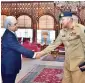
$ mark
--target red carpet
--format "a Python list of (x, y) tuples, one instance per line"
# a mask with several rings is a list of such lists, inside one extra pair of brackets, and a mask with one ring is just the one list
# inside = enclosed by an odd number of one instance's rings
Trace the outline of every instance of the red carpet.
[(62, 77), (62, 71), (63, 73), (62, 69), (54, 69), (48, 68), (44, 68), (38, 76), (36, 76), (36, 77), (33, 81), (33, 83), (61, 83)]
[(63, 68), (61, 67), (53, 66), (41, 65), (37, 65), (36, 67), (31, 70), (31, 71), (27, 73), (27, 75), (22, 78), (18, 83), (61, 83), (63, 74)]

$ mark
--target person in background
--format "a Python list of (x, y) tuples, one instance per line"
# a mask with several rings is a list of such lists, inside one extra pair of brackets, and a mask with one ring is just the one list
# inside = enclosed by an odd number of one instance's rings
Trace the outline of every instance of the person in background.
[(25, 48), (19, 43), (15, 33), (15, 31), (18, 29), (17, 26), (18, 28), (16, 18), (12, 16), (8, 16), (5, 21), (4, 26), (6, 29), (6, 30), (3, 35), (2, 37), (1, 46), (1, 69), (2, 79), (3, 83), (15, 83), (15, 81), (16, 77), (19, 72), (21, 68), (21, 54), (22, 54), (28, 58), (37, 58), (36, 52), (35, 54), (33, 51), (32, 51)]
[[(83, 70), (79, 68), (80, 65), (85, 62), (85, 26), (82, 25), (74, 22), (72, 17), (72, 13), (70, 12), (64, 12), (60, 14), (60, 22), (62, 26), (62, 29), (61, 29), (59, 34), (57, 38), (54, 43), (53, 43), (43, 50), (40, 52), (36, 54), (38, 54), (38, 58), (39, 58), (44, 55), (45, 55), (57, 47), (61, 44), (63, 43), (65, 47), (65, 54), (64, 69), (64, 73), (62, 83), (85, 83), (85, 71), (81, 71)], [(83, 65), (82, 67), (84, 67)]]

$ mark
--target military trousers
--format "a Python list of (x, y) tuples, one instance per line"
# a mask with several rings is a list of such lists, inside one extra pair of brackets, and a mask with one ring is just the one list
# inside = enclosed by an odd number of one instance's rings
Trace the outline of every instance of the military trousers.
[(80, 71), (80, 69), (75, 71), (71, 71), (66, 68), (64, 68), (64, 73), (62, 81), (62, 83), (85, 83), (85, 71), (83, 72)]

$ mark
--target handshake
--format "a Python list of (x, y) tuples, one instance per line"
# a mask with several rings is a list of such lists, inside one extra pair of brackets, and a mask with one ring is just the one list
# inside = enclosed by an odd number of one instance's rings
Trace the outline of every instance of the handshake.
[(35, 52), (34, 57), (37, 59), (41, 59), (39, 58), (43, 56), (43, 53), (41, 52)]

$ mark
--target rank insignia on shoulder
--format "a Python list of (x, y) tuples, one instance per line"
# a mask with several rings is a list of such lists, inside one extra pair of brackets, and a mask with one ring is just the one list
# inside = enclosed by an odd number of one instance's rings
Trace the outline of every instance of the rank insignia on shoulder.
[(72, 34), (76, 34), (76, 32), (72, 32)]

